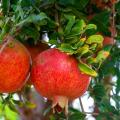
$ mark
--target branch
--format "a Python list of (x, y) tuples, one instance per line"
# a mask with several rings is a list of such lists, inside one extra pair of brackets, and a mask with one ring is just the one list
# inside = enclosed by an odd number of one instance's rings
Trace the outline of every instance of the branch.
[(114, 37), (115, 38), (116, 37), (116, 33), (115, 20), (116, 13), (115, 10), (115, 3), (113, 3), (112, 6), (112, 12), (111, 10), (112, 14), (111, 26), (112, 28), (111, 35), (113, 39), (113, 43), (115, 43)]
[(88, 112), (82, 112), (85, 114), (90, 114), (94, 116), (98, 116), (99, 114), (100, 113)]
[(55, 21), (57, 24), (57, 30), (56, 30), (58, 33), (59, 25), (59, 17), (58, 12), (56, 8), (57, 5), (55, 3)]
[(79, 97), (79, 101), (81, 108), (82, 112), (84, 113), (85, 112), (84, 109), (82, 102), (81, 97)]

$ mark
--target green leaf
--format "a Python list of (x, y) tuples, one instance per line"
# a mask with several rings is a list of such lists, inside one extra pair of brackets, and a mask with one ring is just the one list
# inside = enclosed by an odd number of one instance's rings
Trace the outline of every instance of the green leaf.
[(97, 27), (95, 24), (89, 24), (86, 26), (86, 30), (91, 29), (95, 29), (96, 31)]
[(97, 75), (97, 72), (95, 71), (90, 67), (86, 64), (80, 61), (80, 63), (78, 65), (79, 68), (82, 72), (94, 77), (98, 76)]
[(77, 21), (75, 25), (73, 27), (71, 31), (71, 34), (76, 34), (77, 35), (83, 32), (83, 31), (86, 26), (86, 24), (84, 20), (80, 20), (78, 21)]
[(103, 98), (104, 97), (106, 96), (105, 91), (105, 89), (103, 85), (99, 83), (100, 84), (97, 84), (93, 87), (92, 96), (94, 96), (94, 97), (99, 103)]
[(50, 120), (56, 120), (54, 116), (52, 115), (50, 115)]
[(98, 45), (95, 43), (90, 46), (90, 50), (96, 51), (94, 50), (96, 50)]
[[(17, 120), (19, 116), (18, 111), (17, 113), (10, 109), (8, 105), (6, 105), (4, 113), (5, 117), (5, 120)], [(1, 110), (0, 112), (0, 118), (1, 116)], [(3, 112), (3, 111), (2, 110), (2, 112)]]
[(103, 47), (103, 50), (106, 51), (110, 52), (112, 48), (112, 46), (111, 45), (107, 45)]
[(18, 106), (22, 107), (24, 103), (18, 100), (12, 100), (14, 104), (18, 105)]
[(82, 46), (85, 42), (86, 38), (81, 38), (74, 46), (76, 49)]
[(32, 14), (30, 15), (25, 19), (16, 25), (16, 27), (19, 26), (23, 26), (25, 24), (32, 23), (36, 23), (41, 21), (45, 19), (49, 19), (48, 18), (45, 13), (41, 12), (40, 14)]
[(89, 46), (88, 45), (84, 45), (84, 46), (79, 48), (77, 51), (77, 53), (81, 54), (79, 55), (81, 56), (85, 54), (89, 51)]
[(28, 26), (26, 26), (22, 28), (21, 33), (22, 34), (29, 38), (33, 38), (35, 42), (36, 41), (39, 40), (40, 35), (38, 30), (33, 26), (29, 26), (29, 28), (28, 30)]
[(74, 113), (69, 116), (69, 120), (84, 120), (86, 116), (82, 113), (80, 112), (76, 112)]
[(85, 32), (84, 29), (86, 26), (86, 24), (84, 20), (81, 20), (77, 21), (75, 25), (73, 27), (69, 35), (65, 37), (67, 38), (66, 39), (74, 38), (76, 36), (81, 34)]
[(69, 20), (65, 28), (64, 34), (66, 35), (70, 33), (72, 27), (75, 22), (75, 16), (65, 15), (66, 19), (68, 19)]
[(2, 0), (1, 4), (2, 8), (2, 11), (4, 15), (8, 14), (8, 12), (10, 8), (10, 0)]
[(9, 102), (8, 107), (14, 112), (18, 113), (19, 114), (18, 110), (17, 110), (15, 105), (11, 102)]
[(87, 63), (91, 64), (96, 63), (97, 63), (96, 58), (89, 57), (87, 60)]
[(8, 33), (10, 29), (9, 22), (9, 18), (8, 18), (4, 20), (6, 21), (5, 22), (2, 28), (2, 30), (0, 34), (0, 41), (1, 43), (3, 39), (6, 33), (7, 34)]
[(86, 41), (87, 44), (98, 43), (98, 44), (102, 44), (103, 40), (104, 40), (103, 36), (99, 35), (91, 35)]
[(66, 52), (71, 55), (75, 53), (75, 52), (72, 48), (70, 44), (66, 44), (65, 43), (61, 44), (61, 47), (57, 48), (60, 50), (64, 52)]
[(108, 29), (109, 27), (109, 23), (110, 19), (109, 21), (110, 15), (110, 11), (105, 10), (105, 11), (99, 13), (95, 15), (91, 21), (89, 22), (92, 23), (98, 26), (97, 30), (98, 28), (98, 31), (102, 32), (106, 35), (109, 35), (110, 34)]
[(98, 61), (103, 61), (104, 60), (109, 56), (110, 52), (108, 51), (101, 50), (103, 51), (99, 51), (97, 56), (96, 59)]

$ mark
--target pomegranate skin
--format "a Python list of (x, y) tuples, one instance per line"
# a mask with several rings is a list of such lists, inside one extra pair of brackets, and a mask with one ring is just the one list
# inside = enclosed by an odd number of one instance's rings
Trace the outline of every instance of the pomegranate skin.
[(114, 41), (112, 37), (105, 36), (103, 42), (104, 47), (106, 45), (113, 45), (114, 43)]
[(35, 57), (40, 53), (45, 50), (49, 48), (48, 45), (47, 45), (43, 43), (39, 43), (39, 44), (33, 46), (33, 45), (26, 44), (25, 46), (28, 50), (30, 53), (32, 59), (33, 61)]
[[(8, 44), (3, 50), (0, 54), (0, 93), (8, 93), (15, 92), (21, 89), (25, 83), (26, 82), (26, 78), (29, 72), (30, 66), (30, 57), (29, 53), (25, 47), (19, 42), (15, 40), (11, 41)], [(0, 49), (2, 46), (3, 45), (0, 45)]]
[(91, 77), (83, 73), (81, 73), (78, 67), (78, 63), (76, 59), (72, 56), (67, 55), (67, 54), (62, 52), (57, 49), (53, 48), (54, 49), (49, 49), (39, 54), (34, 60), (34, 64), (32, 68), (31, 78), (34, 85), (37, 90), (42, 96), (47, 97), (47, 98), (52, 100), (55, 99), (56, 96), (62, 96), (66, 97), (70, 100), (72, 100), (82, 95), (86, 91), (89, 84), (90, 78)]

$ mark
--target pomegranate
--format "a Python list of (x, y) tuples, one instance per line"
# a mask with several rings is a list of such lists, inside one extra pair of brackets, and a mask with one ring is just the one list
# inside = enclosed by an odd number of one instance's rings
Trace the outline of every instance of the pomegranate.
[(58, 108), (58, 104), (61, 108), (65, 108), (66, 113), (67, 112), (68, 102), (68, 100), (72, 100), (82, 95), (86, 91), (90, 81), (90, 76), (83, 73), (79, 70), (78, 65), (78, 61), (72, 56), (68, 55), (65, 53), (60, 51), (60, 50), (53, 48), (46, 50), (38, 55), (34, 60), (34, 65), (33, 63), (31, 77), (33, 84), (39, 93), (43, 96), (53, 101), (52, 107), (54, 108), (56, 105)]
[(28, 74), (30, 67), (30, 57), (29, 53), (25, 47), (19, 42), (17, 40), (13, 40), (13, 38), (9, 36), (5, 37), (7, 38), (9, 42), (4, 47), (5, 43), (4, 44), (0, 44), (0, 51), (1, 49), (0, 54), (0, 93), (8, 93), (15, 92), (21, 89), (25, 83), (26, 82), (26, 78), (28, 75)]
[(114, 43), (114, 41), (112, 37), (105, 36), (104, 39), (103, 43), (104, 47), (106, 45), (113, 45)]
[(28, 50), (30, 53), (32, 60), (41, 52), (47, 49), (48, 49), (48, 45), (47, 45), (43, 43), (39, 43), (41, 44), (33, 45), (35, 46), (27, 44), (25, 45)]

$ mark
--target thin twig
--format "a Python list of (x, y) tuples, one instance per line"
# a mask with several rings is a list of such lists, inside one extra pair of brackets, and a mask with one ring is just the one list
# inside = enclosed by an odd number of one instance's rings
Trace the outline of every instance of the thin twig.
[(56, 8), (56, 3), (55, 6), (55, 22), (56, 22), (58, 26), (57, 25), (57, 30), (56, 30), (58, 33), (59, 25), (59, 17), (58, 12)]
[(79, 101), (81, 108), (82, 112), (85, 112), (84, 109), (82, 102), (81, 97), (79, 97)]
[(99, 114), (100, 113), (88, 112), (82, 112), (85, 114), (90, 114), (94, 116), (98, 116)]
[(112, 28), (111, 35), (113, 39), (113, 43), (115, 43), (114, 37), (115, 38), (116, 37), (116, 33), (115, 20), (116, 13), (115, 10), (115, 2), (112, 6), (112, 15), (111, 26)]
[(99, 115), (99, 113), (89, 112), (85, 112), (82, 102), (81, 98), (79, 96), (79, 100), (81, 108), (83, 114), (90, 114), (95, 116)]

